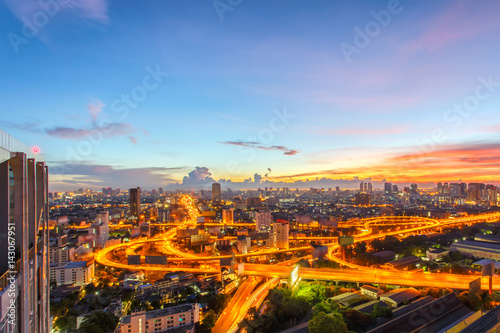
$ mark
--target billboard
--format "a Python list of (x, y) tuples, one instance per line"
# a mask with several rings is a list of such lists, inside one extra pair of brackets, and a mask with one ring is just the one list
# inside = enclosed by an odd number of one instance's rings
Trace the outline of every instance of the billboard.
[(472, 294), (479, 294), (481, 291), (481, 278), (479, 278), (474, 280), (469, 283), (469, 293)]
[(176, 235), (177, 239), (187, 238), (191, 238), (192, 235), (197, 235), (199, 234), (199, 230), (197, 229), (179, 229), (176, 231)]
[(486, 264), (482, 266), (482, 276), (493, 276), (495, 269), (494, 262), (492, 262), (487, 264)]
[(290, 284), (291, 286), (295, 286), (299, 279), (299, 265), (296, 265), (291, 272), (290, 277)]
[(195, 246), (196, 245), (201, 245), (205, 244), (205, 245), (210, 243), (210, 235), (208, 234), (200, 234), (198, 235), (191, 235), (191, 245)]
[(145, 256), (145, 262), (146, 264), (161, 265), (167, 265), (167, 257), (165, 256)]
[(127, 260), (128, 265), (140, 265), (141, 263), (141, 256), (139, 255), (128, 255)]
[(338, 238), (339, 245), (342, 246), (349, 246), (354, 244), (354, 237), (352, 236), (342, 236)]

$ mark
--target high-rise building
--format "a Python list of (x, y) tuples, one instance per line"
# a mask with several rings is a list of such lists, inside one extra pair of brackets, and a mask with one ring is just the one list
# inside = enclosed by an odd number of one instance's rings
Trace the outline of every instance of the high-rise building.
[(129, 203), (130, 211), (130, 215), (139, 218), (140, 212), (140, 203), (141, 189), (142, 188), (139, 187), (135, 188), (131, 188), (129, 192), (130, 198), (130, 205)]
[(224, 209), (222, 212), (222, 219), (223, 223), (228, 224), (232, 224), (234, 221), (234, 213), (233, 208), (229, 208), (231, 209)]
[(439, 195), (442, 195), (443, 193), (443, 185), (440, 181), (437, 185), (437, 191)]
[(194, 324), (200, 321), (200, 312), (199, 303), (192, 304), (184, 304), (146, 312), (147, 311), (133, 312), (127, 316), (122, 317), (116, 332), (123, 333), (135, 332), (133, 333), (158, 331), (165, 332), (168, 330), (172, 330), (186, 332), (190, 332), (194, 330)]
[(49, 273), (48, 184), (48, 170), (42, 156), (6, 133), (0, 130), (0, 254), (0, 305), (0, 332), (19, 332), (23, 333), (50, 332), (51, 323), (49, 303)]
[(414, 184), (411, 184), (411, 194), (418, 194), (418, 185), (416, 183), (412, 183)]
[(220, 202), (221, 200), (221, 187), (220, 183), (213, 183), (212, 186), (212, 201), (215, 202)]
[(459, 184), (461, 185), (461, 195), (462, 197), (466, 197), (467, 195), (467, 185), (468, 184), (464, 183)]
[(461, 185), (458, 183), (451, 183), (450, 186), (450, 195), (451, 197), (455, 197), (457, 198), (461, 196)]
[(109, 237), (109, 212), (105, 212), (99, 213), (95, 219), (95, 223), (93, 223), (89, 229), (89, 233), (94, 234), (95, 236), (95, 242), (94, 246), (100, 248), (104, 248)]
[(359, 193), (355, 194), (355, 205), (368, 206), (370, 205), (371, 201), (371, 195), (367, 193)]
[(360, 184), (360, 192), (363, 192), (364, 190), (364, 184), (363, 180)]
[(246, 206), (249, 207), (258, 207), (262, 206), (262, 201), (260, 197), (250, 197), (246, 199)]
[(384, 192), (387, 196), (388, 195), (392, 194), (392, 184), (390, 183), (385, 183), (384, 188)]
[(486, 196), (488, 201), (493, 205), (497, 205), (498, 201), (498, 188), (494, 185), (486, 185)]
[(289, 226), (288, 222), (282, 221), (277, 221), (273, 223), (273, 229), (270, 235), (270, 247), (281, 249), (289, 249)]
[(259, 211), (255, 213), (256, 227), (256, 231), (267, 230), (271, 227), (272, 221), (272, 215), (270, 211)]
[(397, 194), (399, 191), (399, 189), (397, 185), (393, 185), (392, 188), (392, 192), (393, 194)]
[(448, 183), (444, 183), (443, 188), (443, 194), (445, 195), (449, 195), (450, 193), (450, 187)]
[(242, 235), (237, 237), (237, 247), (238, 251), (242, 254), (247, 254), (251, 249), (251, 238), (250, 236), (246, 236)]
[(94, 263), (85, 261), (70, 261), (62, 264), (56, 265), (51, 265), (50, 270), (50, 280), (55, 281), (57, 285), (64, 285), (62, 284), (70, 285), (83, 286), (89, 283), (93, 280), (94, 276)]
[(485, 184), (481, 183), (471, 183), (468, 185), (467, 200), (470, 201), (478, 201), (482, 199), (482, 195), (485, 188)]
[(373, 188), (372, 183), (368, 183), (368, 191), (366, 192), (371, 193), (373, 192)]

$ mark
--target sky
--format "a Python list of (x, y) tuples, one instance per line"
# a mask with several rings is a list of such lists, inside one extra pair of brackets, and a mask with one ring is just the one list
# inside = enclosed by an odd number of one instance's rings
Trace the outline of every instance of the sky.
[(232, 188), (335, 186), (353, 186), (366, 179), (381, 187), (382, 182), (427, 184), (458, 181), (500, 184), (500, 122), (498, 118), (500, 103), (500, 26), (498, 1), (399, 1), (197, 0), (112, 1), (108, 0), (0, 0), (0, 97), (2, 101), (0, 128), (31, 147), (38, 147), (50, 168), (50, 191), (70, 190), (82, 187), (207, 188), (214, 180)]

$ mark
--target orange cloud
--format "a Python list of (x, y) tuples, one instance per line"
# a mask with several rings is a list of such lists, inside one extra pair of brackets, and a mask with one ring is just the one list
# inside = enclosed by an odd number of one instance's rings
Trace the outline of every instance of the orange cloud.
[(276, 177), (273, 179), (304, 179), (312, 177), (343, 177), (350, 178), (355, 177), (366, 178), (370, 177), (375, 180), (385, 179), (395, 182), (423, 182), (456, 181), (460, 180), (469, 181), (496, 182), (500, 181), (500, 143), (488, 143), (486, 144), (474, 144), (459, 146), (446, 146), (432, 152), (407, 154), (390, 156), (382, 163), (350, 168), (339, 168), (314, 172), (301, 173)]

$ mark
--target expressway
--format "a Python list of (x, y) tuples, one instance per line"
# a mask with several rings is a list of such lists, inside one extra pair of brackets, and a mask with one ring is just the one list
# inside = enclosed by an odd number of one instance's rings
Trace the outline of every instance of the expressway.
[[(167, 232), (148, 239), (141, 239), (109, 247), (97, 253), (94, 258), (99, 264), (120, 269), (152, 271), (185, 271), (194, 273), (211, 274), (220, 274), (219, 259), (232, 256), (212, 256), (202, 257), (184, 252), (174, 246), (172, 242), (179, 226), (194, 226), (198, 214), (193, 201), (185, 199), (184, 204), (189, 207), (189, 216), (185, 223), (178, 225)], [(340, 248), (336, 237), (298, 237), (294, 240), (320, 240), (328, 242), (328, 258), (351, 269), (325, 269), (299, 268), (299, 277), (306, 280), (321, 280), (379, 284), (380, 283), (405, 286), (449, 288), (465, 290), (469, 288), (469, 283), (478, 278), (477, 276), (437, 273), (411, 272), (369, 268), (346, 262), (333, 254)], [(278, 283), (279, 279), (286, 279), (290, 277), (292, 267), (281, 264), (275, 265), (248, 264), (244, 264), (244, 274), (249, 277), (238, 289), (228, 306), (215, 325), (213, 332), (236, 332), (241, 321), (252, 306), (259, 307), (265, 299), (269, 290)], [(354, 236), (354, 242), (369, 241), (392, 235), (396, 236), (419, 233), (459, 224), (470, 224), (488, 221), (499, 221), (500, 213), (490, 214), (443, 220), (438, 220), (419, 217), (386, 217), (372, 218), (355, 221), (351, 224), (343, 223), (344, 227), (354, 227), (359, 233)], [(127, 254), (131, 254), (140, 245), (149, 242), (160, 242), (163, 249), (175, 257), (169, 257), (169, 261), (183, 262), (192, 261), (214, 261), (204, 268), (193, 268), (140, 265), (130, 265), (114, 262), (109, 259), (112, 252), (125, 248)], [(244, 255), (236, 255), (237, 258), (275, 254), (296, 251), (309, 251), (311, 246), (306, 246), (283, 250), (260, 250)], [(382, 226), (397, 226), (399, 230), (373, 233), (373, 228)], [(493, 289), (500, 290), (500, 277), (493, 277)], [(486, 277), (482, 281), (483, 290), (488, 288), (488, 281)]]
[[(355, 242), (369, 241), (391, 235), (415, 233), (457, 224), (469, 224), (500, 219), (500, 213), (489, 214), (446, 220), (435, 220), (416, 217), (390, 217), (372, 218), (361, 221), (363, 226), (363, 232), (353, 237)], [(176, 227), (167, 232), (146, 240), (139, 240), (112, 246), (98, 252), (95, 256), (96, 262), (103, 265), (120, 269), (155, 271), (177, 271), (184, 270), (196, 273), (215, 273), (219, 271), (217, 267), (205, 268), (193, 268), (135, 265), (130, 265), (114, 262), (108, 259), (110, 253), (121, 248), (149, 242), (164, 242), (164, 248), (171, 253), (180, 257), (168, 259), (172, 261), (212, 261), (231, 256), (223, 256), (201, 257), (185, 253), (172, 246), (168, 241), (174, 238), (176, 231)], [(373, 272), (367, 275), (370, 279), (362, 281), (366, 283), (379, 283), (382, 272), (397, 276), (395, 272), (386, 270), (363, 267), (343, 261), (333, 254), (339, 247), (336, 241), (328, 244), (329, 248), (328, 258), (356, 270), (357, 271), (345, 271), (341, 275), (340, 271), (333, 271), (323, 276), (322, 269), (313, 269), (313, 271), (304, 271), (304, 279), (316, 276), (335, 281), (353, 281), (347, 277), (353, 275), (358, 278), (367, 271)], [(376, 234), (372, 234), (371, 224), (388, 223), (395, 224), (414, 221), (418, 227)], [(411, 273), (413, 278), (407, 280), (403, 279), (400, 285), (427, 286), (422, 283), (428, 279), (438, 281), (441, 274), (433, 274), (421, 273), (427, 276), (421, 280), (416, 278), (416, 273)], [(235, 256), (238, 258), (296, 251), (303, 251), (310, 250), (309, 246), (283, 250), (270, 250)], [(267, 277), (279, 277), (283, 275), (274, 267), (264, 266), (268, 268), (267, 272), (255, 272), (256, 276), (262, 273)], [(471, 276), (462, 276), (457, 278), (468, 284)], [(451, 282), (451, 277), (443, 277), (445, 282)], [(500, 282), (493, 285), (500, 290)], [(191, 220), (196, 217), (192, 214)], [(246, 273), (252, 274), (251, 270)], [(375, 273), (380, 274), (375, 277)], [(431, 279), (426, 277), (430, 275)]]
[[(279, 277), (273, 277), (266, 281), (254, 291), (253, 290), (256, 285), (253, 285), (255, 276), (250, 276), (240, 287), (236, 294), (234, 295), (226, 309), (217, 321), (212, 331), (214, 333), (218, 332), (223, 333), (236, 331), (239, 323), (244, 319), (248, 311), (252, 307), (260, 308), (260, 306), (267, 296), (268, 292), (277, 285), (279, 281)], [(262, 266), (271, 267), (282, 268), (286, 271), (291, 271), (290, 265), (295, 263), (301, 258), (298, 258), (283, 262), (271, 266), (265, 265)], [(240, 294), (240, 290), (245, 289), (244, 294)], [(227, 309), (239, 309), (236, 311), (230, 311)], [(259, 278), (258, 283), (262, 282), (263, 278)], [(246, 289), (251, 287), (251, 290)]]
[[(441, 273), (437, 274), (433, 273), (382, 270), (374, 269), (366, 270), (342, 269), (320, 269), (299, 267), (299, 276), (305, 280), (314, 280), (337, 281), (373, 284), (387, 284), (418, 287), (427, 287), (448, 288), (465, 290), (469, 288), (469, 283), (480, 276), (461, 275), (446, 273)], [(245, 264), (244, 267), (245, 274), (249, 276), (271, 277), (278, 278), (289, 278), (291, 273), (291, 268), (256, 264)], [(500, 277), (493, 277), (493, 288), (500, 291)], [(487, 289), (488, 283), (487, 278), (483, 278), (482, 283), (483, 289)]]
[(218, 319), (215, 325), (212, 330), (213, 333), (218, 332), (224, 333), (229, 331), (229, 329), (238, 319), (237, 317), (241, 316), (240, 310), (247, 301), (255, 288), (258, 284), (262, 282), (263, 278), (257, 277), (249, 277), (239, 288), (229, 303), (224, 311)]

